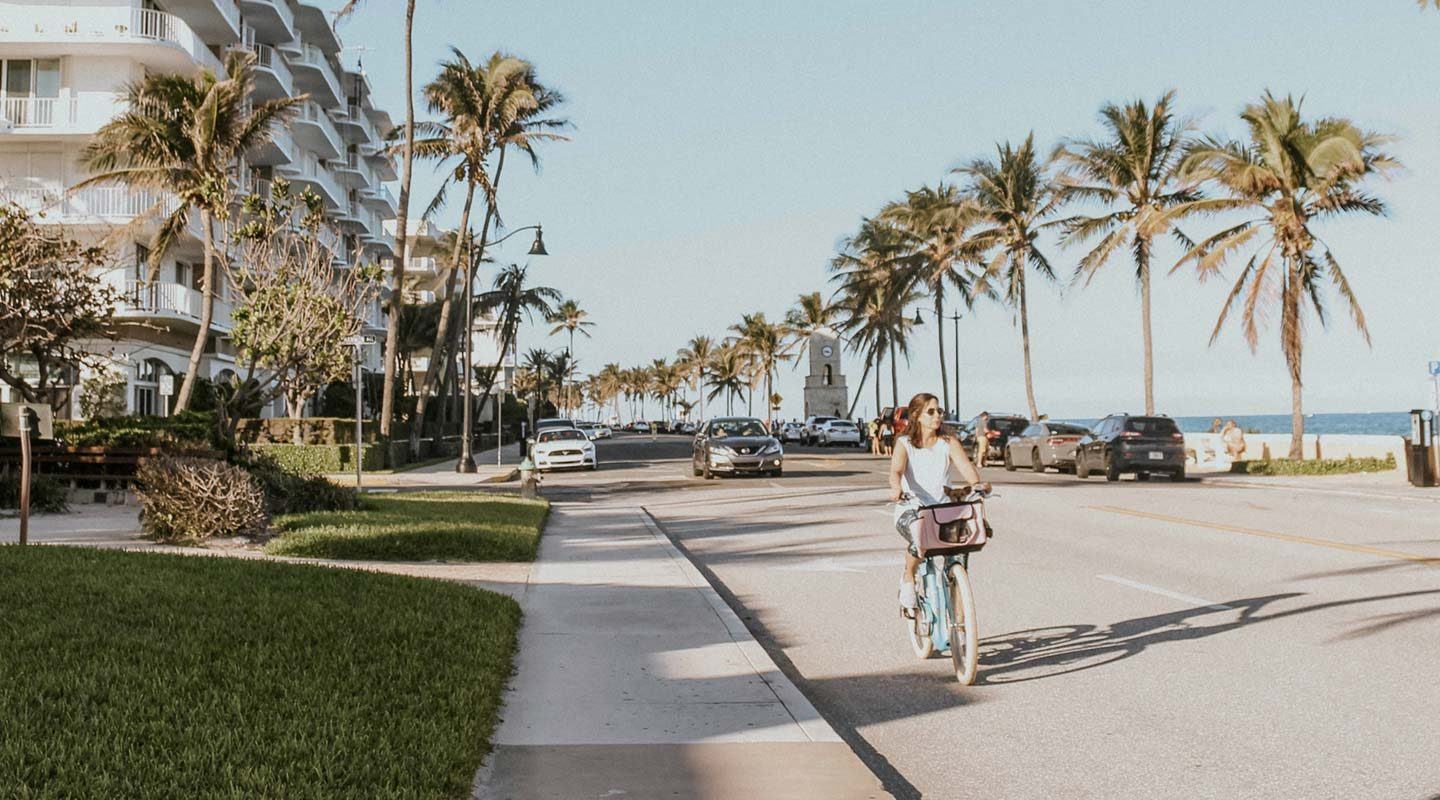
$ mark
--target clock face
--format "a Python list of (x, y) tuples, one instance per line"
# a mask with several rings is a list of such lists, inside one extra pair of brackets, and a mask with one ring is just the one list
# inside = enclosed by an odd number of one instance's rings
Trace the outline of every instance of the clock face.
[(828, 358), (832, 356), (834, 351), (832, 346), (828, 345), (824, 345), (821, 349), (822, 356)]

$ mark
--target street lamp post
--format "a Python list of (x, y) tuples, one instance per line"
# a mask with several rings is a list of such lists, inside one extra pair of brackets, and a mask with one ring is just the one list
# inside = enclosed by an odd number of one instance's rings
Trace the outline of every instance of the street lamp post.
[(961, 316), (958, 311), (950, 316), (954, 323), (953, 373), (955, 413), (958, 419), (960, 412), (960, 375), (959, 366), (960, 362), (959, 355), (960, 346), (959, 329), (959, 323)]
[[(472, 440), (473, 436), (473, 372), (474, 272), (484, 255), (482, 244), (473, 257), (467, 260), (465, 311), (465, 352), (462, 364), (464, 388), (461, 441), (461, 452), (455, 468), (458, 473), (475, 473), (477, 469), (473, 456)], [(549, 255), (543, 243), (541, 224), (518, 228), (489, 244), (496, 245), (523, 231), (535, 230), (535, 238), (529, 251), (529, 255)], [(503, 369), (503, 352), (501, 356)]]

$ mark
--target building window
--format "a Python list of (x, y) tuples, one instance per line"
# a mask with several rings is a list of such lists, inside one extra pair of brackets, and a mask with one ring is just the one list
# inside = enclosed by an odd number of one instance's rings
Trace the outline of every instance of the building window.
[(146, 359), (137, 364), (137, 373), (133, 391), (134, 399), (133, 413), (140, 415), (151, 415), (168, 416), (168, 402), (159, 393), (159, 382), (162, 375), (173, 374), (167, 365), (157, 359)]
[(832, 366), (827, 364), (828, 365), (824, 365), (822, 381), (823, 385), (828, 386), (833, 385), (833, 371)]

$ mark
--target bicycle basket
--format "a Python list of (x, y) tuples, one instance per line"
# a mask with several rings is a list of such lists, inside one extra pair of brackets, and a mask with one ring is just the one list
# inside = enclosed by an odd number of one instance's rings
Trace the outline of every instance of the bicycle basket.
[(984, 518), (983, 504), (978, 502), (964, 502), (923, 506), (918, 509), (916, 547), (922, 557), (975, 551), (984, 546), (988, 540), (988, 526)]

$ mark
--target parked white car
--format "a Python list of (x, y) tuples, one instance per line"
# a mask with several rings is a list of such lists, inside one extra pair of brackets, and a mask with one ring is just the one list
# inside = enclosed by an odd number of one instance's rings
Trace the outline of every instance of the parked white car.
[(784, 423), (780, 427), (778, 438), (783, 442), (798, 442), (802, 440), (803, 424), (793, 421)]
[(576, 467), (594, 470), (598, 468), (595, 445), (582, 430), (574, 428), (563, 428), (555, 427), (540, 431), (530, 452), (530, 456), (539, 470)]
[(846, 420), (835, 419), (820, 424), (816, 435), (817, 443), (822, 446), (851, 445), (859, 446), (861, 442), (861, 435), (857, 426), (853, 423)]
[(801, 444), (815, 444), (819, 442), (819, 435), (820, 427), (827, 422), (838, 418), (831, 416), (810, 416), (805, 422), (801, 432)]
[(594, 423), (594, 439), (605, 439), (612, 438), (613, 432), (611, 427), (602, 423)]

